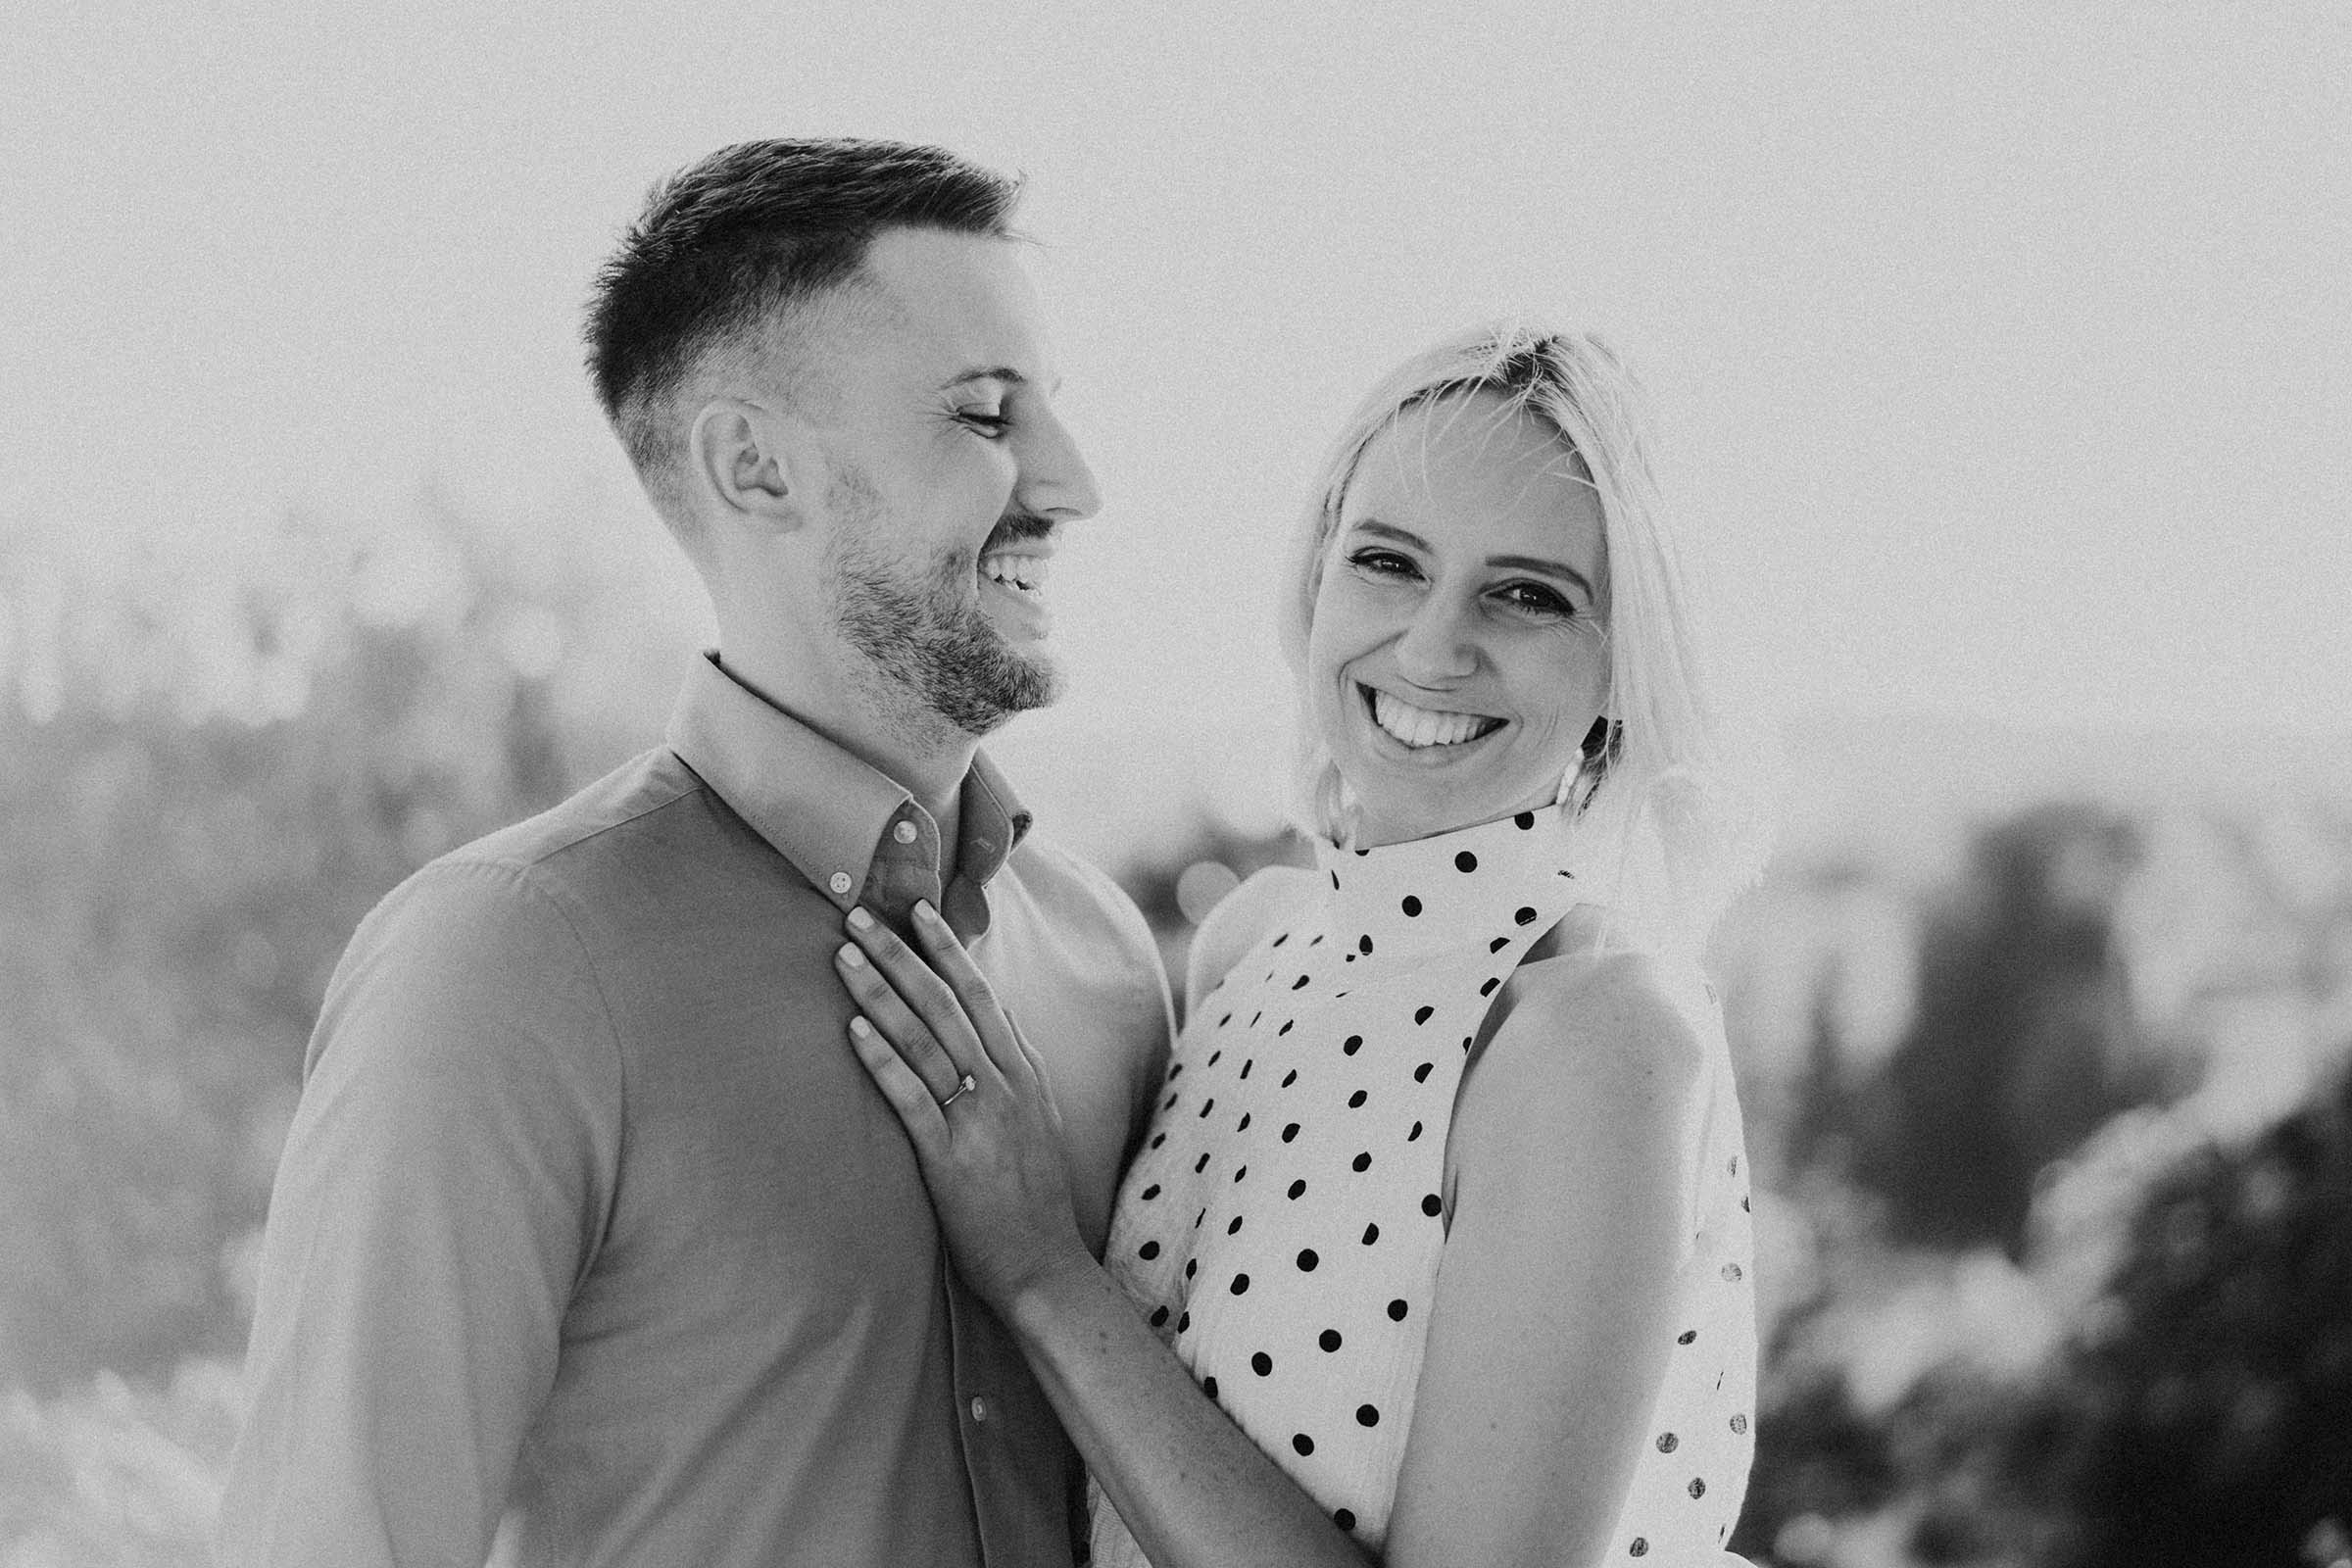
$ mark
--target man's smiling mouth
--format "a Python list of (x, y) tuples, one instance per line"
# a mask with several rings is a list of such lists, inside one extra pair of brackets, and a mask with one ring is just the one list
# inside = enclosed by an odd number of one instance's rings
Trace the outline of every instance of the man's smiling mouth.
[(1049, 557), (1008, 551), (999, 551), (981, 556), (977, 564), (978, 573), (984, 578), (1009, 590), (1031, 595), (1042, 593), (1048, 572)]
[(1481, 714), (1427, 709), (1412, 705), (1387, 692), (1358, 683), (1358, 688), (1374, 725), (1400, 744), (1415, 750), (1468, 743), (1501, 728), (1504, 720)]

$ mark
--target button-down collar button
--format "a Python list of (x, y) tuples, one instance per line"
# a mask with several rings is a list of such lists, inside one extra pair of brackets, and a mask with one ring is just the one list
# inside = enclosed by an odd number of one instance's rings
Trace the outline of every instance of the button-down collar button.
[(911, 844), (916, 839), (918, 830), (913, 822), (906, 820), (900, 820), (893, 829), (893, 837), (901, 844)]
[(847, 896), (851, 890), (852, 880), (848, 873), (837, 871), (830, 876), (828, 885), (835, 896)]
[(970, 1402), (970, 1409), (972, 1418), (975, 1423), (984, 1423), (987, 1418), (987, 1407), (985, 1399), (979, 1396), (974, 1396)]

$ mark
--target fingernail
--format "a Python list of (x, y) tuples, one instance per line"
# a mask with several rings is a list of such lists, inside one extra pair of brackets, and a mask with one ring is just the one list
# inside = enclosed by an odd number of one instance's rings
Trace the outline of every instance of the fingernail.
[(847, 918), (849, 925), (856, 929), (862, 931), (870, 929), (874, 925), (873, 917), (863, 906), (855, 906), (849, 912)]
[(861, 1015), (854, 1015), (849, 1022), (849, 1029), (853, 1036), (862, 1040), (871, 1036), (873, 1032), (870, 1023)]
[(926, 900), (918, 900), (913, 906), (917, 916), (927, 922), (934, 923), (944, 923), (937, 909)]
[(853, 944), (845, 944), (839, 951), (837, 956), (845, 967), (856, 968), (863, 967), (865, 963), (864, 955)]

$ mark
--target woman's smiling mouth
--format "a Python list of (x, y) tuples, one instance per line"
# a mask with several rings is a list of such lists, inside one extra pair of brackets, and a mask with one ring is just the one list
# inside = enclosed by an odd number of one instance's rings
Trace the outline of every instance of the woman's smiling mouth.
[(1458, 745), (1477, 740), (1503, 726), (1503, 720), (1486, 715), (1421, 708), (1382, 690), (1358, 683), (1359, 691), (1375, 726), (1401, 745), (1414, 750)]

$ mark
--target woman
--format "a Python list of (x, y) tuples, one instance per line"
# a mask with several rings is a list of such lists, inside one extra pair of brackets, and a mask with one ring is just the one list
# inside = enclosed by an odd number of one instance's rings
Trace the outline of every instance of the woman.
[(958, 1267), (1016, 1335), (1109, 1504), (1095, 1509), (1096, 1563), (1494, 1563), (1716, 1562), (1731, 1530), (1750, 1459), (1754, 1337), (1745, 1157), (1719, 1015), (1690, 955), (1718, 905), (1729, 835), (1717, 755), (1626, 372), (1597, 341), (1510, 327), (1462, 334), (1408, 362), (1372, 392), (1333, 452), (1297, 552), (1284, 642), (1303, 697), (1303, 792), (1319, 837), (1317, 868), (1261, 871), (1216, 908), (1194, 943), (1186, 1022), (1150, 1131), (1123, 1183), (1103, 1264), (1089, 1255), (1071, 1218), (1050, 1095), (1032, 1054), (944, 926), (917, 911), (917, 956), (858, 910), (841, 971), (861, 1008), (852, 1045), (908, 1129)]

